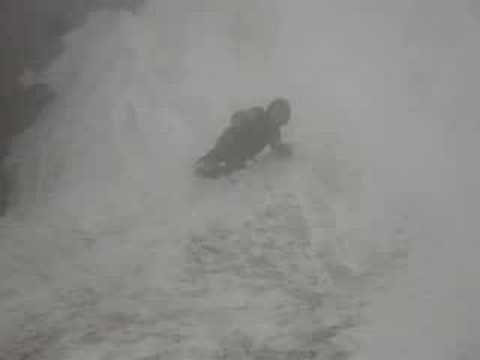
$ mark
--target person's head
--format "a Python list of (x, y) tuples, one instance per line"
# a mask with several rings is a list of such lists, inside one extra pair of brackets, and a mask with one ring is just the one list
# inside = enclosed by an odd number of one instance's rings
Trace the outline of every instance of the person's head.
[(289, 102), (283, 98), (277, 98), (270, 103), (267, 109), (267, 114), (270, 119), (274, 120), (277, 125), (280, 126), (286, 125), (290, 119), (291, 115), (291, 110)]

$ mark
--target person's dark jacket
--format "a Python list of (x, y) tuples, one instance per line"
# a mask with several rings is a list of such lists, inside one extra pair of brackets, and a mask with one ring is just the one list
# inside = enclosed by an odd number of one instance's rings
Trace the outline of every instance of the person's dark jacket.
[(267, 146), (274, 148), (280, 144), (281, 140), (281, 135), (279, 126), (271, 119), (267, 115), (264, 109), (260, 107), (255, 107), (250, 109), (238, 112), (233, 115), (230, 126), (221, 134), (214, 147), (206, 156), (210, 161), (214, 161), (220, 163), (224, 162), (226, 167), (230, 169), (238, 169), (244, 167), (245, 162), (252, 159), (261, 152)]

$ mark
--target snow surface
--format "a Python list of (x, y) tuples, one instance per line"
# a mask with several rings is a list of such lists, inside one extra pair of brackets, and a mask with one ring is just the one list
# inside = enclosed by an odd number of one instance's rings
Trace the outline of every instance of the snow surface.
[[(480, 173), (476, 163), (480, 126), (477, 114), (480, 10), (474, 1), (341, 1), (325, 3), (316, 1), (170, 1), (148, 1), (138, 12), (106, 11), (91, 14), (86, 24), (64, 36), (65, 50), (41, 76), (58, 95), (34, 126), (15, 140), (7, 165), (16, 186), (8, 216), (0, 221), (0, 359), (15, 359), (477, 359), (479, 355), (480, 314), (475, 305), (480, 303), (478, 223)], [(291, 159), (278, 159), (268, 154), (231, 178), (209, 181), (192, 177), (191, 163), (211, 145), (233, 110), (253, 104), (264, 104), (278, 95), (291, 99), (295, 115), (285, 135), (296, 151)]]

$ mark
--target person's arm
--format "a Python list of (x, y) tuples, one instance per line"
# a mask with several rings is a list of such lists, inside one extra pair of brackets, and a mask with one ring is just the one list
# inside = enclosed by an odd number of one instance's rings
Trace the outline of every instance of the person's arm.
[(270, 137), (269, 142), (269, 144), (272, 150), (276, 150), (282, 147), (283, 141), (282, 143), (281, 132), (279, 128), (277, 128), (272, 134)]
[(283, 157), (287, 157), (291, 155), (292, 155), (292, 149), (290, 144), (283, 142), (281, 135), (280, 129), (277, 129), (272, 135), (269, 144), (272, 150), (277, 154)]

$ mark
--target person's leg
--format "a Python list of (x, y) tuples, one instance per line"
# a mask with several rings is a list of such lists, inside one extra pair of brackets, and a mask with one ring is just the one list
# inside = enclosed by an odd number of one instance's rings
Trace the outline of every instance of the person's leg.
[(228, 175), (234, 172), (245, 168), (245, 161), (237, 159), (236, 159), (226, 163), (224, 169), (224, 174), (227, 175)]

